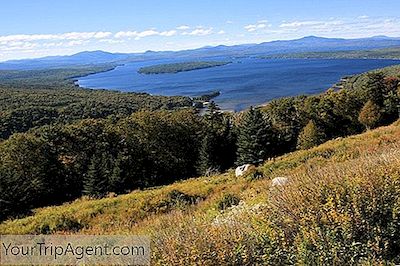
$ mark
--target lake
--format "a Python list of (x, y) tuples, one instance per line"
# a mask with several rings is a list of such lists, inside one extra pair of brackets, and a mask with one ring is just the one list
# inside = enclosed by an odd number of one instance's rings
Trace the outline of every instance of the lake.
[(223, 109), (239, 111), (249, 107), (262, 104), (276, 98), (296, 95), (321, 93), (339, 81), (342, 77), (392, 65), (400, 64), (400, 60), (340, 59), (274, 59), (270, 60), (251, 58), (230, 59), (222, 58), (214, 58), (214, 60), (224, 60), (233, 61), (229, 65), (174, 74), (145, 75), (136, 73), (140, 67), (166, 63), (181, 62), (185, 60), (160, 60), (128, 63), (111, 71), (90, 75), (79, 79), (78, 83), (81, 87), (109, 89), (130, 92), (145, 92), (155, 95), (169, 95), (197, 96), (216, 91), (220, 91), (221, 95), (213, 100)]

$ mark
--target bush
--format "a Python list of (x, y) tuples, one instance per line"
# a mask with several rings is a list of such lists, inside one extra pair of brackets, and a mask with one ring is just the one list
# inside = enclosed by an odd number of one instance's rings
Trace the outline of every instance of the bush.
[(238, 205), (240, 201), (240, 198), (233, 194), (227, 193), (229, 194), (224, 194), (222, 198), (217, 202), (217, 206), (218, 210), (225, 210), (230, 207)]
[(173, 209), (184, 209), (191, 205), (194, 205), (204, 199), (204, 197), (197, 195), (190, 195), (175, 189), (174, 189), (167, 194), (166, 198), (159, 203), (155, 206), (155, 212), (168, 212), (172, 210)]

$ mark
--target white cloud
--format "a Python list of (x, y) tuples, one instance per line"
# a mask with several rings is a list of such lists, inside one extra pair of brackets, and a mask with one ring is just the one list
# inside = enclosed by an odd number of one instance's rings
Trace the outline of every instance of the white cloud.
[(213, 28), (202, 28), (200, 25), (198, 28), (190, 32), (183, 32), (182, 35), (197, 36), (202, 36), (209, 35), (213, 33)]
[(267, 27), (271, 25), (269, 25), (265, 24), (269, 21), (265, 20), (261, 20), (259, 21), (255, 24), (251, 24), (244, 27), (244, 29), (248, 31), (249, 32), (254, 32), (261, 29), (267, 28)]
[(176, 30), (172, 30), (168, 31), (165, 31), (160, 33), (160, 36), (164, 36), (169, 37), (174, 36), (178, 33), (177, 32)]
[(177, 34), (177, 31), (173, 30), (160, 32), (153, 29), (149, 29), (151, 30), (140, 31), (142, 32), (134, 31), (122, 31), (118, 32), (113, 36), (116, 38), (133, 38), (137, 40), (141, 39), (142, 38), (153, 36), (160, 36), (169, 37), (173, 36)]
[(340, 25), (342, 24), (342, 21), (336, 20), (330, 20), (328, 21), (296, 21), (287, 23), (283, 23), (278, 27), (283, 28), (292, 29), (296, 29), (304, 27), (319, 28), (323, 28)]
[(0, 36), (0, 42), (25, 41), (37, 41), (60, 40), (81, 40), (96, 39), (100, 39), (108, 37), (113, 34), (110, 32), (68, 32), (70, 33), (54, 34), (36, 34), (28, 35), (24, 34), (14, 35)]
[(376, 35), (400, 36), (400, 18), (371, 18), (366, 16), (362, 18), (359, 17), (355, 18), (340, 19), (319, 20), (299, 21), (283, 22), (279, 27), (279, 29), (273, 31), (272, 33), (286, 35), (295, 34), (299, 36), (312, 35), (319, 35), (327, 37), (336, 37), (351, 38), (366, 37)]
[(182, 30), (186, 30), (190, 29), (190, 27), (186, 25), (182, 25), (178, 27), (175, 29)]
[(87, 41), (81, 40), (75, 40), (67, 42), (65, 46), (67, 47), (71, 47), (78, 46), (85, 44), (89, 41), (85, 40)]
[(219, 33), (217, 34), (221, 34), (220, 35), (227, 33), (223, 30), (221, 30), (217, 32)]

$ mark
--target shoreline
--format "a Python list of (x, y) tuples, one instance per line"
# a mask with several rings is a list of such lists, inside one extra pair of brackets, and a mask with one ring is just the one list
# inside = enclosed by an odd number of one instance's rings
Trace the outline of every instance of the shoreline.
[[(328, 90), (333, 89), (337, 90), (343, 88), (343, 84), (347, 82), (350, 79), (363, 74), (373, 71), (378, 71), (386, 68), (395, 66), (400, 64), (396, 64), (386, 67), (373, 69), (363, 72), (357, 74), (349, 75), (345, 75), (341, 77), (334, 83), (329, 87), (320, 92), (311, 94), (305, 94), (303, 93), (291, 96), (284, 96), (275, 98), (262, 103), (253, 105), (254, 108), (262, 108), (268, 105), (272, 101), (277, 99), (294, 97), (304, 95), (318, 95), (322, 94)], [(120, 89), (98, 88), (83, 87), (78, 84), (79, 78), (88, 76), (99, 73), (108, 72), (113, 70), (119, 66), (124, 66), (125, 64), (121, 64), (115, 65), (107, 69), (102, 70), (97, 72), (91, 73), (81, 76), (73, 77), (74, 85), (82, 89), (99, 90), (105, 90), (116, 91), (124, 93), (142, 93), (144, 92), (124, 91)], [(218, 91), (219, 94), (212, 97), (206, 101), (197, 101), (203, 107), (195, 106), (196, 102), (196, 98), (200, 98), (204, 96), (208, 96), (207, 94), (198, 96), (172, 95), (168, 96), (173, 96), (188, 97), (193, 101), (193, 105), (196, 109), (203, 110), (207, 109), (207, 103), (220, 96), (223, 92)], [(378, 59), (362, 58), (325, 58), (327, 59), (319, 58), (314, 58), (317, 60), (378, 60), (382, 60), (399, 61), (400, 59), (388, 59), (382, 58)], [(235, 113), (239, 113), (246, 110), (250, 108), (250, 106), (240, 110), (235, 110), (235, 108), (221, 108), (220, 111), (223, 112)], [(260, 58), (256, 58), (261, 60), (276, 59), (289, 59), (289, 58)], [(160, 94), (156, 94), (146, 93), (154, 96), (167, 96)], [(301, 60), (314, 60), (311, 58), (297, 58)], [(294, 58), (290, 58), (291, 59), (296, 59)]]

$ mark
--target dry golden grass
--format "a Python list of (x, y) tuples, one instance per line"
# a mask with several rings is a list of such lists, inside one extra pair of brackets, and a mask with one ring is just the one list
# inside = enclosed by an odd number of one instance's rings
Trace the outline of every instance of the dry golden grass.
[[(60, 206), (37, 209), (32, 216), (0, 223), (0, 234), (56, 233), (69, 234), (149, 234), (153, 241), (153, 265), (265, 265), (302, 264), (313, 265), (373, 264), (387, 262), (399, 262), (400, 258), (400, 169), (400, 122), (393, 125), (347, 138), (334, 140), (312, 149), (292, 153), (267, 162), (257, 169), (265, 175), (263, 179), (236, 178), (232, 171), (222, 175), (187, 180), (167, 186), (141, 191), (135, 191), (130, 194), (98, 200), (82, 199)], [(227, 192), (241, 199), (240, 204), (222, 211), (218, 210), (218, 204)], [(290, 183), (281, 187), (270, 187), (270, 179), (279, 176), (290, 177)]]

